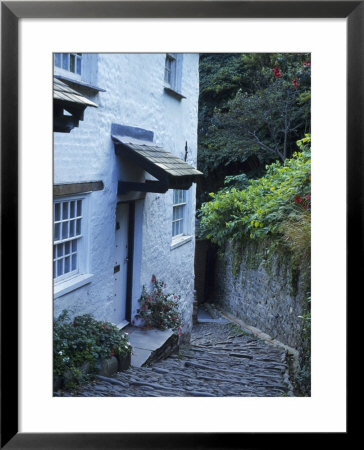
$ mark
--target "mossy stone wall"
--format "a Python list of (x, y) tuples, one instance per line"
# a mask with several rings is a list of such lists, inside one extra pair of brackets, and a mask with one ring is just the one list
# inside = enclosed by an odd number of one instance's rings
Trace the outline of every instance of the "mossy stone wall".
[(307, 273), (304, 273), (304, 268), (300, 268), (293, 264), (289, 253), (277, 247), (273, 247), (268, 243), (258, 243), (250, 242), (237, 249), (230, 244), (225, 247), (224, 255), (217, 258), (215, 272), (215, 296), (214, 301), (223, 309), (241, 319), (250, 325), (256, 327), (285, 344), (301, 351), (303, 343), (303, 320), (299, 317), (307, 313), (307, 293), (309, 286), (307, 280)]

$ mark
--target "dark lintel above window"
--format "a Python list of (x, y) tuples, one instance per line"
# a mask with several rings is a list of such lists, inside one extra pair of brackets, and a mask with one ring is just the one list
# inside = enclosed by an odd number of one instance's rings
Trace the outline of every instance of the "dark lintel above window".
[(94, 181), (92, 182), (71, 183), (63, 184), (57, 184), (53, 186), (53, 194), (55, 197), (62, 196), (71, 195), (102, 190), (104, 189), (104, 185), (102, 181)]

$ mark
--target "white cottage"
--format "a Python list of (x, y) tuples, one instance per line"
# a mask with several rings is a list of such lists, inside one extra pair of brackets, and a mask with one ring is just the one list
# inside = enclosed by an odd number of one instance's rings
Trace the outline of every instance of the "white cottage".
[(195, 169), (197, 156), (198, 87), (198, 54), (71, 54), (54, 55), (54, 316), (66, 308), (76, 314), (91, 313), (95, 318), (121, 324), (131, 323), (136, 314), (143, 285), (149, 288), (153, 273), (167, 284), (167, 291), (181, 295), (181, 307), (185, 323), (184, 332), (188, 335), (191, 328), (194, 293), (194, 261), (195, 183), (201, 173)]

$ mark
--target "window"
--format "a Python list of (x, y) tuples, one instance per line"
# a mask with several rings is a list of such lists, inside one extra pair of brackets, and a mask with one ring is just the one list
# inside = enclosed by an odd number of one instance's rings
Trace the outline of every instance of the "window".
[(172, 237), (180, 235), (186, 234), (186, 224), (187, 194), (187, 190), (173, 190), (173, 206), (172, 229)]
[(85, 204), (86, 200), (83, 198), (71, 198), (57, 199), (54, 203), (54, 236), (53, 259), (53, 277), (55, 281), (60, 281), (77, 274), (83, 269), (84, 247)]
[(165, 66), (165, 73), (164, 80), (166, 84), (170, 87), (174, 89), (176, 88), (176, 56), (173, 54), (168, 54), (166, 55)]
[(81, 75), (82, 55), (81, 53), (54, 53), (54, 65), (59, 68), (77, 75)]
[(175, 54), (167, 53), (165, 58), (164, 81), (164, 88), (167, 93), (171, 95), (180, 100), (185, 97), (181, 94), (182, 68), (183, 54)]

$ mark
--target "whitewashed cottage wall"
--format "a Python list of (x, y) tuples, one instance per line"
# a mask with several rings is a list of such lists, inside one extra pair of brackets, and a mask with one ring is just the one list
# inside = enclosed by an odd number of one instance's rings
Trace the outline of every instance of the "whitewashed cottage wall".
[[(57, 316), (65, 308), (76, 314), (91, 313), (97, 318), (117, 323), (113, 273), (114, 261), (115, 215), (117, 199), (117, 184), (120, 177), (137, 177), (142, 173), (131, 164), (127, 165), (116, 156), (111, 138), (111, 124), (118, 124), (146, 129), (154, 132), (154, 144), (159, 145), (184, 160), (186, 141), (188, 149), (187, 162), (196, 168), (197, 152), (198, 65), (198, 54), (183, 54), (181, 92), (186, 98), (180, 100), (168, 94), (164, 89), (165, 54), (101, 54), (93, 56), (97, 62), (97, 79), (91, 80), (105, 91), (89, 97), (98, 104), (98, 108), (87, 108), (78, 128), (74, 128), (70, 134), (54, 133), (54, 184), (102, 181), (105, 188), (88, 194), (88, 261), (89, 273), (93, 275), (87, 284), (54, 299), (54, 315)], [(190, 239), (186, 239), (178, 245), (172, 245), (172, 189), (163, 194), (146, 193), (145, 199), (136, 200), (136, 217), (132, 303), (132, 313), (136, 312), (143, 283), (149, 288), (152, 274), (166, 282), (167, 290), (181, 295), (181, 305), (184, 315), (186, 334), (191, 329), (194, 279), (194, 233), (195, 183), (188, 192), (190, 203), (188, 226)]]

